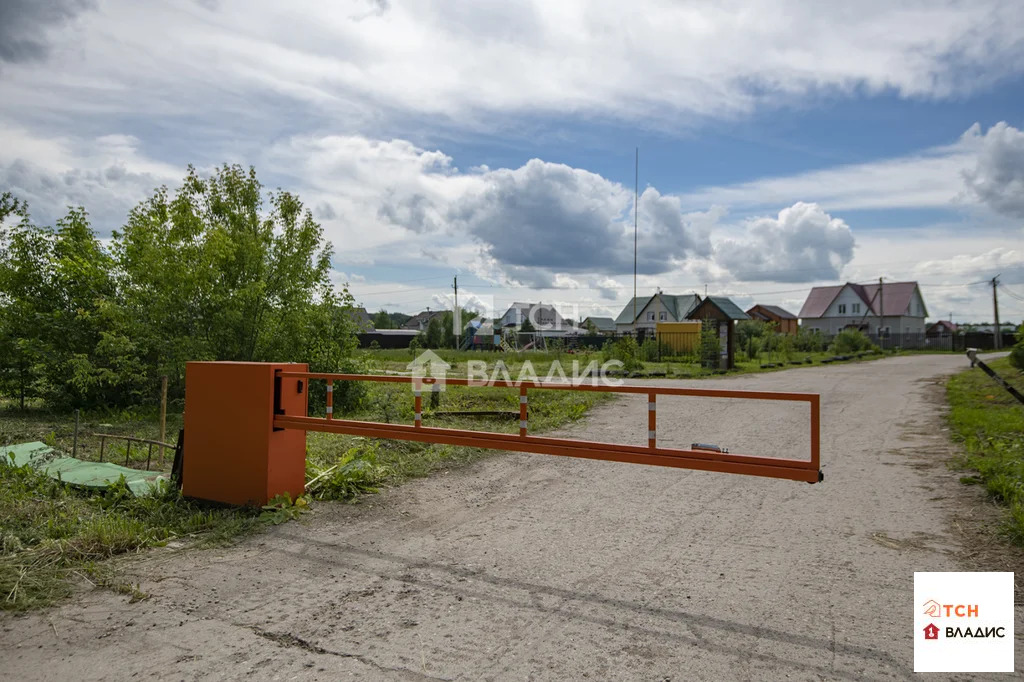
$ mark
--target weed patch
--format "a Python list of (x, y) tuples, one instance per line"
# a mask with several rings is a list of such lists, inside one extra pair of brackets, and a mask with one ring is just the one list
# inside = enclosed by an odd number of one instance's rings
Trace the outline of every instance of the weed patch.
[(117, 581), (107, 560), (115, 556), (137, 552), (145, 548), (162, 545), (172, 539), (194, 538), (202, 544), (217, 544), (251, 530), (260, 525), (259, 510), (212, 508), (182, 498), (177, 490), (165, 485), (152, 497), (137, 498), (121, 483), (100, 492), (82, 492), (63, 485), (27, 466), (0, 466), (0, 609), (17, 611), (48, 605), (68, 595), (76, 578), (83, 579), (94, 585), (118, 589), (138, 597), (137, 588)]

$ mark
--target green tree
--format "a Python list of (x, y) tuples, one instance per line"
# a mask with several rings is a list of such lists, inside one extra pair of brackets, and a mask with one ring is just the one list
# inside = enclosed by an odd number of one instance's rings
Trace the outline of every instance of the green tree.
[(526, 318), (525, 316), (519, 329), (520, 332), (535, 332), (536, 330), (534, 326), (528, 316)]
[(443, 332), (441, 316), (433, 316), (430, 320), (424, 333), (423, 346), (429, 349), (436, 349), (440, 348), (443, 340)]
[(702, 367), (708, 369), (718, 369), (720, 364), (721, 345), (718, 327), (719, 321), (706, 318), (702, 322), (701, 329), (699, 353), (700, 361)]
[(92, 231), (85, 209), (73, 208), (52, 228), (35, 226), (24, 213), (21, 222), (7, 230), (0, 259), (0, 291), (4, 301), (0, 324), (0, 336), (4, 342), (5, 392), (15, 393), (23, 405), (26, 397), (39, 396), (55, 406), (85, 406), (112, 401), (122, 395), (136, 398), (141, 379), (131, 340), (117, 331), (115, 321), (118, 315), (117, 294), (111, 260)]
[(144, 356), (149, 358), (154, 375), (168, 374), (181, 390), (185, 362), (194, 359), (304, 361), (327, 364), (340, 362), (352, 344), (353, 323), (339, 309), (354, 302), (346, 290), (335, 292), (329, 280), (331, 245), (324, 240), (322, 229), (295, 194), (280, 190), (265, 195), (254, 169), (224, 165), (205, 179), (190, 166), (182, 186), (173, 197), (164, 186), (132, 211), (124, 228), (114, 235), (114, 251), (120, 271), (124, 274), (124, 301)]
[(373, 319), (374, 329), (393, 329), (395, 325), (394, 324), (391, 317), (387, 311), (381, 308), (374, 316)]

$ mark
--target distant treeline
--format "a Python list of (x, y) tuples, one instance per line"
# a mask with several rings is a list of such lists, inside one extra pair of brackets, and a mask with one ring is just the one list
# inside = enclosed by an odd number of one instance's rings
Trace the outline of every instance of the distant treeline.
[(96, 237), (84, 208), (73, 208), (53, 227), (33, 224), (26, 205), (8, 191), (0, 195), (0, 396), (20, 404), (39, 398), (51, 407), (116, 407), (153, 402), (162, 375), (168, 375), (172, 397), (183, 396), (185, 363), (190, 360), (303, 361), (318, 371), (351, 369), (356, 341), (349, 291), (333, 287), (330, 277), (332, 248), (321, 228), (296, 195), (282, 190), (265, 192), (253, 169), (225, 165), (204, 179), (190, 166), (181, 188), (172, 195), (164, 186), (130, 212), (124, 225), (103, 243)]

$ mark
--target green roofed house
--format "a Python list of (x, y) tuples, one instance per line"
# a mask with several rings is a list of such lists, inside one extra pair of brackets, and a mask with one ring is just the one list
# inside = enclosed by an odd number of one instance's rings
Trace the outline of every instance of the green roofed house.
[(704, 324), (714, 324), (718, 331), (721, 347), (721, 369), (732, 369), (736, 366), (734, 360), (735, 346), (735, 326), (737, 321), (750, 319), (752, 318), (727, 297), (709, 296), (688, 314), (688, 319), (706, 321)]
[[(645, 335), (654, 336), (657, 322), (679, 322), (688, 319), (688, 314), (702, 302), (698, 294), (676, 295), (665, 294), (659, 291), (654, 296), (633, 298), (624, 308), (615, 321), (616, 331), (620, 333), (635, 333), (641, 329)], [(634, 301), (636, 315), (634, 316)]]
[(607, 335), (613, 335), (616, 331), (616, 324), (614, 319), (609, 317), (604, 317), (590, 316), (581, 321), (580, 326), (581, 329), (588, 329), (592, 325), (598, 334)]

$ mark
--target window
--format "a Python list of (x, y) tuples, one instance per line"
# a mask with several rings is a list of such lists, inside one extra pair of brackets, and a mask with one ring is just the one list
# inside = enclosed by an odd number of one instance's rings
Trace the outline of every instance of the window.
[(663, 311), (659, 313), (659, 321), (666, 321), (667, 319), (667, 313)]
[(655, 317), (654, 312), (648, 312), (647, 315), (647, 320), (650, 321), (654, 321)]
[(856, 303), (852, 304), (852, 312), (856, 314), (861, 312), (860, 309), (860, 305), (859, 303)]
[(839, 314), (845, 314), (846, 312), (846, 304), (839, 304), (838, 309)]

